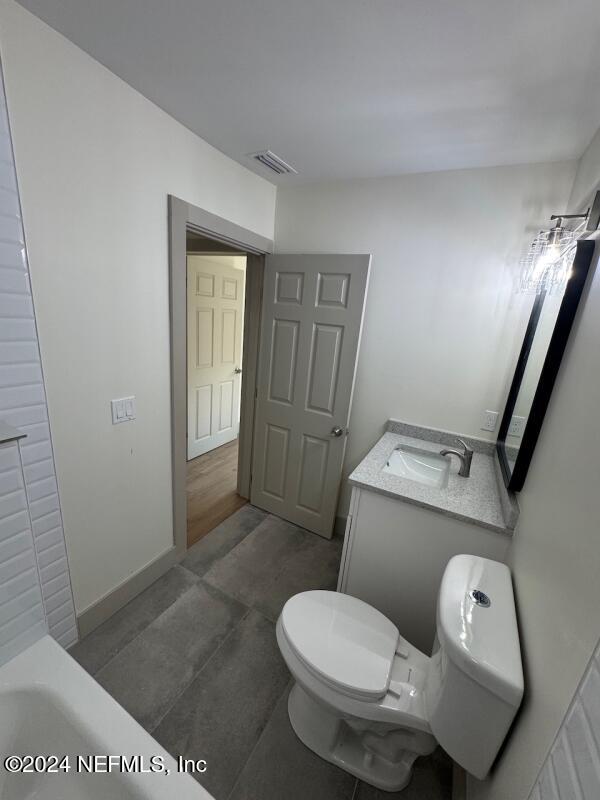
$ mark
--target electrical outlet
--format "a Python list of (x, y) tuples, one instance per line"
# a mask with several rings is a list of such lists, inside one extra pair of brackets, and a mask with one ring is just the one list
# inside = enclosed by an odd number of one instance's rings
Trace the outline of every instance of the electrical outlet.
[(526, 418), (522, 416), (513, 415), (508, 429), (508, 435), (518, 437), (522, 437), (525, 428)]
[(113, 424), (119, 424), (123, 422), (131, 421), (135, 419), (135, 399), (134, 395), (129, 397), (111, 400), (111, 406), (112, 420)]
[(499, 413), (495, 411), (486, 410), (484, 413), (483, 420), (481, 427), (482, 430), (490, 431), (494, 431), (496, 427)]

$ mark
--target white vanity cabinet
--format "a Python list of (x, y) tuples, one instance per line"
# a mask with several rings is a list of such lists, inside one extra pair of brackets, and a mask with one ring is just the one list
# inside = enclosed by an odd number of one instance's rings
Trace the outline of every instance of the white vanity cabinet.
[(395, 623), (404, 637), (428, 655), (431, 651), (435, 634), (437, 594), (442, 575), (448, 561), (453, 555), (467, 553), (504, 562), (511, 534), (492, 530), (469, 522), (464, 522), (436, 511), (355, 486), (352, 493), (337, 590), (362, 599), (379, 610)]

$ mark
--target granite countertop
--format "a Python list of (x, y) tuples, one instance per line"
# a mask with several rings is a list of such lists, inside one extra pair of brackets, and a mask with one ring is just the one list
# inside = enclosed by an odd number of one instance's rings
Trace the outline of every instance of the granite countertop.
[[(389, 430), (385, 433), (349, 477), (351, 485), (380, 493), (399, 500), (430, 509), (451, 517), (473, 523), (500, 533), (512, 534), (517, 519), (507, 514), (498, 482), (498, 476), (494, 461), (494, 450), (489, 448), (474, 448), (470, 478), (464, 478), (457, 475), (460, 465), (458, 459), (452, 457), (447, 488), (440, 489), (426, 485), (382, 471), (392, 452), (402, 444), (426, 451), (437, 453), (447, 444), (414, 436), (420, 430), (413, 426), (405, 426), (410, 435)], [(422, 430), (427, 436), (427, 429)], [(397, 430), (400, 424), (395, 424)], [(471, 446), (471, 441), (465, 437)]]

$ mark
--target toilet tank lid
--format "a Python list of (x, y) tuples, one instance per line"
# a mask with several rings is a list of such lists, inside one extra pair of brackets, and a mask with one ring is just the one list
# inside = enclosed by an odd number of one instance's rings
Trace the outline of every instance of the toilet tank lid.
[(510, 571), (506, 565), (486, 558), (469, 555), (456, 555), (449, 561), (442, 579), (438, 600), (437, 623), (438, 638), (448, 657), (463, 671), (487, 689), (517, 708), (522, 699), (524, 684), (518, 629)]
[(377, 700), (385, 694), (389, 685), (392, 664), (400, 633), (395, 625), (381, 613), (366, 603), (352, 596), (332, 591), (314, 590), (297, 594), (286, 602), (281, 614), (281, 622), (286, 638), (298, 657), (315, 673), (343, 693), (366, 700)]

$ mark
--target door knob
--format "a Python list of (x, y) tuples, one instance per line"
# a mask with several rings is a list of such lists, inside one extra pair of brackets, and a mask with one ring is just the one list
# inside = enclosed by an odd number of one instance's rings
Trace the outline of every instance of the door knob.
[(234, 370), (235, 374), (240, 374), (242, 373), (242, 369), (238, 367), (237, 366)]
[(343, 434), (343, 429), (339, 427), (333, 427), (331, 431), (331, 436), (340, 438)]

